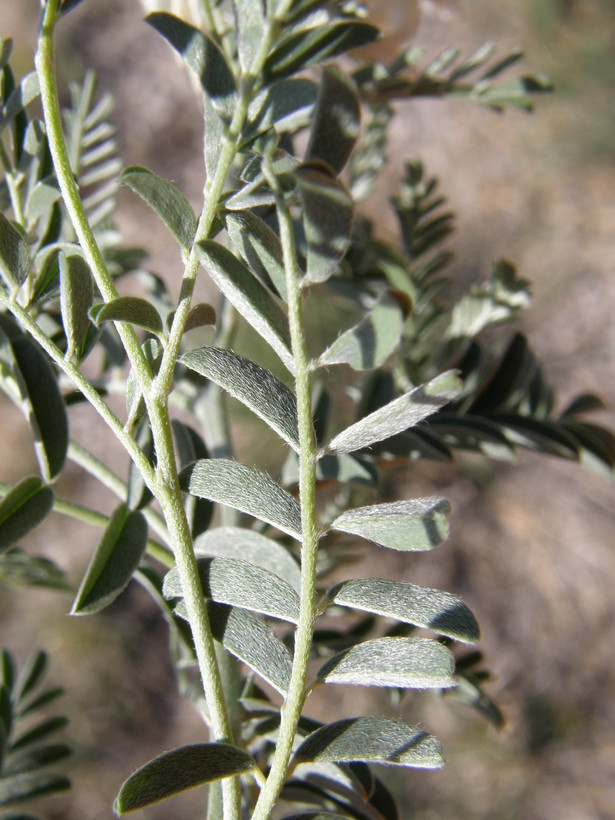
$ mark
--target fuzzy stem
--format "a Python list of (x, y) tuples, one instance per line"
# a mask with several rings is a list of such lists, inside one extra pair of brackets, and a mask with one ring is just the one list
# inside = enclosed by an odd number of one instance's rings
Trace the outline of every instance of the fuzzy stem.
[[(48, 0), (43, 6), (36, 54), (34, 60), (39, 82), (48, 143), (62, 197), (84, 255), (105, 302), (116, 298), (118, 294), (88, 220), (70, 162), (64, 137), (56, 77), (53, 35), (58, 13), (58, 0)], [(146, 399), (152, 376), (151, 371), (133, 328), (122, 323), (116, 323), (117, 330)]]
[[(171, 543), (175, 554), (193, 635), (205, 695), (210, 713), (213, 733), (218, 740), (232, 741), (232, 734), (217, 663), (212, 635), (178, 480), (168, 410), (172, 370), (164, 389), (152, 392), (152, 375), (134, 330), (117, 322), (118, 331), (144, 396), (154, 439), (158, 464), (155, 480), (148, 485), (160, 503), (167, 523)], [(83, 207), (67, 153), (63, 132), (55, 75), (53, 33), (58, 11), (58, 0), (49, 0), (43, 7), (35, 64), (39, 78), (49, 145), (62, 195), (79, 241), (98, 287), (106, 302), (117, 297), (117, 291), (108, 271)], [(226, 788), (225, 819), (234, 820), (239, 816), (239, 789), (233, 784)], [(167, 357), (167, 368), (175, 365), (181, 333), (176, 339), (172, 365)], [(139, 468), (145, 459), (138, 447), (141, 456)]]
[(293, 355), (295, 363), (299, 442), (299, 490), (302, 524), (300, 615), (295, 635), (292, 673), (288, 691), (281, 713), (281, 721), (276, 749), (269, 774), (256, 806), (252, 820), (265, 820), (274, 808), (287, 777), (293, 745), (306, 696), (306, 680), (316, 614), (316, 575), (319, 535), (316, 518), (316, 500), (315, 495), (317, 448), (312, 418), (312, 380), (303, 319), (300, 274), (296, 253), (291, 216), (275, 175), (265, 161), (264, 166), (266, 178), (275, 195), (286, 276), (289, 322)]

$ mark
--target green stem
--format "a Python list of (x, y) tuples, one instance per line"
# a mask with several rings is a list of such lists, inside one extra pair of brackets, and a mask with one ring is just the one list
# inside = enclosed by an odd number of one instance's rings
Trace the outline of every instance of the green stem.
[[(219, 206), (227, 177), (236, 154), (239, 139), (247, 118), (249, 105), (258, 86), (258, 78), (278, 29), (277, 21), (269, 18), (249, 76), (241, 79), (239, 95), (214, 175), (207, 179), (204, 192), (204, 204), (182, 281), (181, 293), (158, 374), (153, 383), (148, 406), (161, 479), (165, 490), (158, 496), (175, 550), (178, 570), (189, 619), (193, 632), (207, 700), (211, 715), (213, 730), (218, 739), (232, 740), (232, 728), (217, 662), (212, 657), (213, 643), (188, 526), (181, 498), (168, 415), (168, 397), (171, 391), (175, 367), (186, 322), (190, 309), (199, 262), (196, 248), (199, 242), (209, 237)], [(231, 778), (222, 782), (224, 818), (239, 817), (241, 813), (239, 783), (238, 778)]]
[[(90, 508), (72, 501), (55, 496), (53, 503), (53, 511), (57, 513), (103, 529), (109, 524), (109, 517)], [(150, 555), (170, 569), (174, 566), (173, 555), (169, 549), (153, 539), (147, 539), (147, 550)], [(4, 482), (0, 482), (0, 497), (4, 496), (13, 489), (14, 485)]]
[[(105, 301), (109, 301), (119, 296), (113, 280), (108, 271), (102, 254), (95, 238), (82, 202), (77, 183), (70, 163), (63, 131), (56, 77), (53, 35), (58, 13), (58, 0), (48, 0), (44, 3), (38, 41), (38, 45), (34, 60), (41, 92), (41, 99), (49, 147), (62, 197), (84, 255), (97, 285)], [(146, 399), (152, 378), (151, 370), (133, 328), (121, 323), (116, 323), (117, 330)]]
[[(113, 472), (109, 467), (84, 447), (71, 439), (68, 449), (68, 458), (110, 490), (121, 500), (125, 500), (127, 496), (127, 483)], [(169, 537), (164, 519), (154, 510), (148, 507), (143, 512), (150, 526), (164, 541), (168, 543)]]
[(316, 499), (315, 495), (317, 447), (312, 418), (312, 380), (303, 319), (300, 274), (293, 233), (292, 219), (275, 175), (266, 161), (264, 167), (266, 178), (276, 196), (278, 220), (286, 275), (289, 323), (296, 374), (296, 390), (300, 449), (299, 454), (299, 490), (302, 524), (300, 615), (295, 635), (292, 673), (288, 691), (281, 713), (281, 721), (276, 749), (266, 783), (260, 794), (252, 820), (265, 820), (274, 808), (287, 777), (298, 724), (306, 698), (306, 681), (316, 614), (316, 575), (319, 535), (316, 518)]
[[(161, 504), (174, 550), (192, 630), (205, 694), (209, 707), (214, 733), (217, 739), (232, 740), (229, 721), (217, 666), (213, 639), (201, 586), (189, 528), (186, 519), (176, 468), (167, 403), (172, 371), (164, 390), (152, 395), (152, 373), (132, 327), (117, 323), (117, 329), (144, 396), (153, 433), (158, 463), (156, 477), (148, 485)], [(41, 88), (41, 96), (50, 150), (63, 198), (78, 239), (98, 287), (105, 301), (117, 298), (117, 292), (87, 218), (71, 168), (64, 138), (55, 76), (53, 34), (58, 8), (57, 0), (50, 0), (44, 5), (35, 62)], [(225, 816), (233, 820), (239, 816), (240, 806), (238, 785), (226, 787)], [(177, 356), (180, 334), (176, 339), (173, 365)], [(137, 446), (140, 457), (139, 469), (146, 460)], [(147, 466), (147, 475), (151, 474), (151, 467)]]
[(90, 404), (99, 414), (109, 427), (126, 450), (140, 471), (148, 487), (154, 492), (156, 488), (156, 476), (149, 462), (132, 437), (125, 431), (121, 422), (101, 397), (97, 391), (72, 362), (66, 360), (63, 353), (49, 338), (24, 308), (9, 298), (6, 293), (0, 292), (0, 303), (6, 307), (18, 321), (21, 327), (29, 333), (57, 366), (73, 383), (83, 394)]

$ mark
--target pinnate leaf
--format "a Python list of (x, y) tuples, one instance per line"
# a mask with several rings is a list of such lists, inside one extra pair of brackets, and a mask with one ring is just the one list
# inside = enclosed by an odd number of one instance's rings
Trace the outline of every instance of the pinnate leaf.
[(330, 683), (425, 689), (426, 688), (448, 688), (456, 686), (454, 676), (455, 668), (454, 659), (449, 650), (437, 641), (417, 638), (379, 638), (356, 645), (337, 654), (325, 662), (318, 672), (317, 679), (322, 682)]
[(418, 387), (385, 405), (344, 430), (331, 441), (327, 448), (329, 452), (339, 453), (355, 451), (387, 439), (417, 424), (434, 413), (457, 396), (462, 388), (462, 384), (453, 371), (449, 371)]
[(129, 582), (145, 550), (147, 542), (147, 523), (142, 513), (137, 511), (130, 511), (126, 505), (122, 503), (117, 509), (109, 521), (87, 569), (72, 607), (71, 614), (76, 615), (92, 614), (104, 608), (117, 598)]
[(224, 743), (205, 743), (185, 746), (164, 753), (145, 764), (123, 783), (114, 804), (114, 810), (119, 815), (140, 809), (169, 798), (185, 790), (224, 778), (250, 772), (255, 766), (254, 760), (248, 753), (234, 746)]
[(246, 320), (268, 343), (276, 352), (290, 372), (294, 372), (294, 362), (290, 347), (290, 336), (287, 317), (279, 301), (255, 277), (243, 262), (238, 259), (228, 250), (215, 241), (203, 241), (197, 245), (197, 252), (201, 262), (216, 284), (231, 303)]
[[(299, 615), (299, 598), (295, 590), (284, 581), (271, 572), (242, 560), (226, 558), (198, 558), (199, 574), (204, 595), (216, 602), (249, 610), (293, 623), (297, 623)], [(183, 597), (178, 569), (174, 568), (165, 576), (163, 591), (165, 598)]]
[(289, 389), (269, 371), (251, 361), (229, 350), (212, 347), (204, 347), (187, 352), (181, 358), (179, 362), (212, 381), (248, 407), (274, 430), (295, 450), (299, 450), (297, 410), (295, 397)]
[(190, 250), (196, 233), (197, 219), (189, 202), (183, 193), (170, 182), (158, 176), (146, 168), (138, 166), (132, 166), (125, 169), (121, 176), (121, 181), (129, 187), (143, 199), (162, 220), (185, 252)]
[(441, 753), (442, 749), (440, 742), (426, 732), (415, 727), (408, 726), (398, 721), (372, 717), (363, 717), (341, 720), (322, 727), (307, 737), (295, 752), (294, 763), (313, 762), (334, 762), (338, 763), (365, 762), (421, 768), (441, 768), (444, 764)]
[(117, 321), (124, 322), (141, 327), (157, 335), (161, 335), (163, 331), (163, 324), (159, 313), (152, 303), (140, 297), (126, 296), (121, 296), (99, 305), (95, 305), (90, 311), (90, 315), (94, 322), (98, 325), (106, 321)]
[(334, 587), (326, 594), (326, 600), (331, 603), (377, 614), (421, 627), (433, 629), (443, 635), (467, 643), (475, 642), (479, 637), (479, 627), (474, 615), (460, 599), (449, 593), (404, 582), (374, 578), (344, 581)]
[(431, 497), (421, 499), (407, 500), (355, 508), (342, 513), (330, 525), (332, 529), (365, 538), (386, 547), (403, 551), (420, 551), (429, 550), (441, 543), (448, 535), (448, 522), (446, 517), (450, 510), (450, 503), (444, 498)]
[(216, 111), (230, 121), (237, 95), (233, 75), (220, 48), (208, 35), (175, 16), (164, 12), (157, 12), (149, 15), (146, 19), (178, 52), (186, 64), (196, 75), (206, 95)]
[(190, 493), (234, 508), (251, 515), (276, 527), (297, 539), (301, 539), (301, 516), (299, 507), (294, 498), (281, 487), (267, 474), (255, 468), (246, 466), (231, 460), (221, 459), (205, 459), (188, 466), (180, 474), (180, 483), (183, 490)]
[(30, 476), (25, 478), (9, 491), (0, 503), (0, 553), (13, 546), (41, 523), (53, 509), (54, 494), (52, 489), (44, 484), (38, 476)]

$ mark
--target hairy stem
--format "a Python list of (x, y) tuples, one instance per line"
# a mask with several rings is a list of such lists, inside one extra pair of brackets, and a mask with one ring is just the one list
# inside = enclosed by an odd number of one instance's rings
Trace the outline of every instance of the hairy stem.
[[(84, 255), (97, 285), (105, 301), (109, 301), (119, 296), (108, 270), (101, 251), (95, 238), (82, 202), (78, 186), (71, 166), (63, 131), (55, 68), (54, 29), (58, 14), (58, 0), (48, 0), (43, 6), (41, 24), (39, 30), (38, 45), (34, 60), (39, 82), (48, 143), (62, 197)], [(134, 370), (146, 400), (152, 376), (150, 368), (133, 328), (120, 322), (115, 324), (131, 364)]]
[(278, 183), (270, 167), (265, 162), (265, 173), (269, 184), (276, 194), (278, 218), (286, 275), (289, 321), (293, 356), (295, 361), (299, 440), (299, 488), (302, 524), (300, 616), (295, 634), (293, 665), (289, 688), (281, 713), (281, 721), (278, 740), (270, 772), (255, 809), (253, 820), (263, 820), (269, 816), (278, 798), (287, 777), (293, 745), (306, 696), (306, 680), (316, 614), (316, 567), (319, 537), (316, 518), (315, 495), (317, 448), (312, 418), (312, 380), (303, 319), (300, 274), (296, 253), (291, 216)]
[[(165, 390), (153, 394), (151, 371), (134, 330), (117, 322), (117, 328), (143, 393), (155, 443), (158, 466), (154, 481), (147, 484), (160, 503), (167, 523), (171, 543), (175, 554), (191, 625), (204, 690), (216, 739), (233, 740), (217, 665), (213, 637), (211, 631), (179, 485), (168, 412), (168, 395), (170, 388), (170, 376)], [(117, 297), (117, 291), (108, 271), (85, 212), (71, 168), (64, 138), (55, 75), (53, 33), (58, 11), (58, 0), (50, 0), (43, 7), (37, 52), (35, 58), (50, 149), (63, 198), (79, 241), (98, 287), (106, 302)], [(229, 807), (223, 815), (231, 820), (239, 816), (239, 789), (232, 786), (227, 790)], [(177, 355), (180, 335), (176, 339), (173, 366)]]

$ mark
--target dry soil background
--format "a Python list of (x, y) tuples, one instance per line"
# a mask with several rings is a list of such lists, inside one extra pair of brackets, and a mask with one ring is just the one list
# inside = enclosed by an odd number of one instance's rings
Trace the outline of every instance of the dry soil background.
[[(391, 773), (407, 794), (404, 817), (593, 820), (615, 817), (614, 521), (613, 484), (564, 462), (522, 453), (516, 466), (489, 467), (481, 486), (460, 469), (424, 469), (411, 479), (413, 490), (437, 489), (453, 500), (452, 538), (443, 548), (418, 560), (390, 561), (391, 574), (461, 593), (483, 626), (482, 647), (497, 678), (490, 691), (499, 698), (509, 722), (499, 734), (463, 709), (421, 695), (418, 715), (446, 743), (448, 766), (442, 773)], [(487, 276), (492, 261), (505, 255), (534, 283), (535, 303), (522, 322), (563, 404), (576, 393), (593, 389), (614, 406), (615, 212), (615, 13), (608, 0), (462, 1), (452, 4), (425, 4), (415, 39), (430, 57), (451, 43), (472, 49), (488, 38), (506, 46), (527, 45), (527, 67), (553, 75), (561, 90), (539, 101), (533, 117), (514, 112), (501, 116), (448, 101), (419, 101), (400, 105), (387, 172), (373, 213), (386, 214), (383, 202), (394, 189), (404, 160), (419, 156), (438, 177), (458, 216), (454, 278), (462, 282)], [(47, 818), (108, 818), (116, 787), (133, 768), (166, 747), (203, 738), (190, 710), (177, 702), (166, 656), (164, 625), (137, 588), (99, 619), (70, 621), (64, 615), (70, 604), (46, 593), (32, 597), (22, 613), (12, 592), (0, 598), (0, 639), (22, 657), (21, 643), (38, 642), (52, 650), (54, 678), (69, 690), (73, 737), (78, 751), (72, 770), (76, 794), (47, 806)], [(62, 31), (64, 77), (78, 77), (86, 66), (98, 70), (101, 88), (114, 92), (124, 161), (146, 165), (174, 181), (198, 207), (201, 184), (200, 114), (189, 85), (167, 48), (143, 22), (135, 0), (89, 0), (68, 17)], [(172, 278), (180, 271), (173, 244), (141, 205), (123, 195), (119, 217), (129, 242), (150, 244), (153, 268)], [(84, 527), (67, 536), (64, 522), (53, 519), (52, 528), (34, 539), (33, 547), (48, 550), (77, 577), (93, 547), (92, 532)], [(37, 9), (36, 0), (0, 0), (0, 35), (20, 38), (19, 67), (28, 70)], [(91, 503), (109, 507), (113, 500), (99, 497), (72, 468), (62, 482), (65, 495), (76, 489)], [(27, 435), (18, 416), (2, 401), (2, 425), (27, 445)], [(23, 471), (4, 444), (0, 454), (2, 479), (14, 479)], [(173, 810), (174, 817), (198, 817), (198, 801), (193, 794)], [(394, 232), (393, 214), (382, 216), (380, 229), (386, 236)], [(162, 806), (141, 816), (165, 819), (171, 809)], [(77, 433), (88, 434), (89, 415), (75, 421)], [(392, 712), (412, 716), (414, 705), (405, 703)], [(615, 415), (606, 413), (601, 420), (615, 426)], [(382, 574), (382, 553), (372, 568)], [(96, 439), (102, 453), (109, 445)]]

